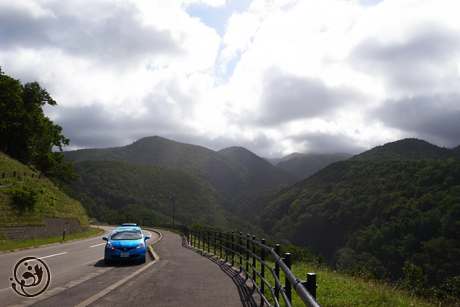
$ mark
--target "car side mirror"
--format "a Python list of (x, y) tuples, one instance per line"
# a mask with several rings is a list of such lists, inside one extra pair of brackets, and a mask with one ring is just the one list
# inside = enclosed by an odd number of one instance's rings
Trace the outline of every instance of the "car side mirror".
[(108, 241), (108, 237), (102, 237), (103, 240)]
[(144, 240), (146, 240), (150, 239), (150, 236), (146, 236), (145, 235)]

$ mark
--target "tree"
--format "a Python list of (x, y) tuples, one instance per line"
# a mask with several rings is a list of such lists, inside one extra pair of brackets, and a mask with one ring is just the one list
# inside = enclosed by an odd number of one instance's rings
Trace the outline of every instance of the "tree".
[(72, 180), (78, 179), (71, 166), (71, 162), (65, 158), (60, 152), (53, 152), (54, 147), (62, 151), (63, 146), (69, 145), (69, 140), (62, 135), (62, 127), (53, 123), (49, 118), (44, 115), (42, 108), (45, 104), (56, 106), (57, 104), (46, 90), (41, 87), (38, 82), (27, 83), (23, 86), (20, 81), (6, 75), (2, 72), (0, 66), (0, 114), (2, 114), (0, 120), (0, 150), (26, 165), (34, 167), (46, 176), (60, 183), (68, 183)]

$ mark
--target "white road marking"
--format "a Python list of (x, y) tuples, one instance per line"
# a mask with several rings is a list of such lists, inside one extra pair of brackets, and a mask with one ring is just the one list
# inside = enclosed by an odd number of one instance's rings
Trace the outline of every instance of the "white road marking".
[(39, 259), (43, 259), (52, 257), (62, 255), (68, 253), (66, 252), (62, 252), (64, 253), (60, 253), (47, 256), (37, 258)]
[(98, 244), (90, 246), (90, 248), (102, 245), (107, 244), (105, 243), (101, 243), (99, 244)]

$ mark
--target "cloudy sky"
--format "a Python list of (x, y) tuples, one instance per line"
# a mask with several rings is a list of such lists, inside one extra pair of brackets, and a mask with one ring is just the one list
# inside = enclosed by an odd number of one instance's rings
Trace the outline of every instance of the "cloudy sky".
[(0, 65), (6, 74), (23, 82), (38, 81), (57, 102), (58, 106), (45, 108), (46, 115), (63, 127), (63, 134), (72, 141), (66, 149), (115, 147), (127, 145), (143, 137), (158, 135), (175, 141), (199, 145), (215, 150), (233, 146), (242, 146), (263, 157), (279, 157), (293, 152), (314, 153), (358, 153), (376, 146), (404, 138), (414, 137), (449, 148), (460, 144), (460, 1), (456, 0), (64, 0), (0, 0)]

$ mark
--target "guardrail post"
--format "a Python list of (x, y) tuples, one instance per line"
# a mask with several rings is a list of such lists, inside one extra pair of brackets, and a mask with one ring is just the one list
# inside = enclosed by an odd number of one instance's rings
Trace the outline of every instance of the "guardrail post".
[[(291, 284), (286, 275), (285, 277), (285, 292), (289, 302), (292, 302), (292, 289)], [(288, 268), (290, 271), (291, 269), (291, 254), (289, 253), (285, 253), (285, 257), (284, 262)]]
[(205, 226), (205, 229), (203, 231), (202, 237), (203, 249), (202, 247), (203, 252), (206, 252), (207, 235), (207, 230)]
[(213, 254), (217, 256), (217, 242), (215, 232), (213, 231), (211, 235), (212, 235), (213, 249)]
[[(278, 260), (277, 262), (275, 258), (275, 274), (278, 280), (279, 280), (279, 273), (280, 269), (278, 264)], [(274, 249), (277, 256), (279, 257), (280, 251), (280, 245), (278, 244), (276, 244)], [(279, 301), (279, 287), (275, 286), (275, 296), (277, 301)]]
[(248, 276), (249, 268), (249, 262), (250, 254), (249, 256), (250, 251), (249, 248), (249, 244), (250, 234), (247, 234), (246, 239), (246, 279), (248, 279), (249, 275)]
[(192, 241), (193, 239), (193, 245), (195, 248), (196, 242), (196, 230), (193, 230)]
[[(256, 238), (254, 234), (252, 238), (254, 242), (252, 244), (252, 256), (253, 272), (253, 276), (254, 284), (256, 281), (256, 250), (256, 246), (255, 242)], [(249, 258), (248, 259), (249, 261)]]
[(208, 229), (206, 229), (206, 238), (208, 246), (208, 253), (210, 253), (210, 247), (211, 243), (210, 236), (210, 230)]
[[(264, 301), (263, 296), (265, 296), (265, 284), (261, 278), (261, 292), (263, 295), (261, 298), (261, 307), (264, 305)], [(265, 279), (265, 267), (263, 263), (261, 263), (261, 273), (260, 273), (262, 278)], [(261, 261), (265, 262), (265, 250), (263, 247), (261, 250)], [(265, 245), (265, 239), (262, 239), (261, 241), (262, 245)]]
[(316, 273), (308, 273), (307, 276), (306, 287), (310, 294), (316, 299), (316, 290), (317, 286), (316, 281)]
[(226, 249), (225, 253), (226, 257), (226, 264), (228, 261), (228, 257), (229, 241), (229, 233), (227, 230), (226, 237)]
[(211, 249), (213, 252), (213, 254), (216, 254), (216, 247), (215, 240), (215, 236), (213, 231), (210, 231), (211, 240), (210, 240), (212, 243)]
[(242, 236), (243, 236), (241, 231), (239, 237), (238, 243), (239, 241), (239, 256), (240, 260), (239, 258), (240, 268), (240, 273), (243, 269), (243, 265), (242, 261), (243, 257), (243, 245), (242, 240), (243, 240)]
[(234, 231), (232, 231), (231, 234), (231, 244), (232, 242), (231, 252), (232, 266), (234, 266)]
[(222, 228), (219, 232), (219, 243), (220, 241), (219, 247), (220, 255), (220, 259), (224, 259), (222, 257)]

